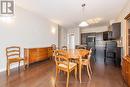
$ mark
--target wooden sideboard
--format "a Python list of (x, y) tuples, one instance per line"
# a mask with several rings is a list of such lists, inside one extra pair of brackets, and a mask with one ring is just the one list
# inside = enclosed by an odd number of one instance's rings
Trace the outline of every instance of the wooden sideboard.
[(122, 73), (124, 80), (128, 86), (129, 87), (130, 87), (130, 56), (126, 56), (126, 57), (122, 59)]
[(47, 59), (52, 56), (53, 50), (52, 52), (52, 47), (44, 47), (42, 48), (24, 48), (24, 56), (26, 64), (26, 65), (30, 65), (29, 64), (37, 62), (42, 61), (46, 59)]

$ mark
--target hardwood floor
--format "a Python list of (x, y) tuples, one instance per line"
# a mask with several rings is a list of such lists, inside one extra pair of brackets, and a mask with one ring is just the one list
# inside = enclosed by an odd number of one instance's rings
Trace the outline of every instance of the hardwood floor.
[[(66, 83), (66, 76), (65, 74), (61, 72), (58, 77), (58, 79), (55, 86), (55, 63), (52, 61), (49, 60), (41, 62), (31, 65), (28, 69), (24, 71), (21, 69), (19, 74), (18, 69), (15, 69), (11, 70), (11, 73), (9, 77), (7, 77), (5, 72), (0, 73), (0, 87), (65, 87)], [(82, 74), (82, 82), (80, 85), (78, 78), (77, 80), (74, 78), (73, 71), (70, 76), (70, 80), (69, 87), (126, 87), (124, 82), (123, 81), (121, 74), (120, 68), (117, 68), (110, 64), (106, 65), (105, 66), (102, 59), (97, 59), (97, 61), (94, 65), (93, 63), (93, 74), (91, 82), (90, 80), (89, 82), (88, 78), (85, 68), (84, 71)]]

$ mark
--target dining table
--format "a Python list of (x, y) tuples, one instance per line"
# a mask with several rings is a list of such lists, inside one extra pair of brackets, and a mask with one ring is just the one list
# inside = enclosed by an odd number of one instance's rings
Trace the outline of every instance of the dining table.
[[(86, 58), (87, 54), (88, 56), (90, 51), (88, 50), (85, 51), (87, 52), (85, 56), (83, 55), (82, 51), (83, 52), (82, 50), (84, 49), (69, 49), (67, 50), (66, 50), (69, 56), (67, 57), (71, 60), (73, 61), (71, 62), (74, 62), (78, 64), (79, 76), (80, 84), (81, 82), (81, 73), (82, 75), (81, 71), (82, 71), (83, 60), (84, 56)], [(87, 67), (87, 69), (88, 75), (91, 80), (91, 78), (90, 73), (88, 69)], [(89, 69), (91, 67), (90, 65)]]
[[(77, 60), (82, 57), (81, 52), (83, 49), (68, 49), (66, 50), (68, 54), (68, 58)], [(88, 53), (86, 54), (89, 54), (89, 49), (88, 51), (87, 49)]]
[[(78, 74), (79, 78), (81, 84), (81, 73), (82, 75), (81, 71), (82, 73), (82, 68), (84, 61), (85, 60), (90, 57), (87, 56), (90, 54), (90, 50), (78, 49), (67, 49), (63, 50), (64, 49), (60, 50), (59, 49), (59, 53), (60, 51), (64, 53), (63, 54), (63, 56), (65, 51), (65, 55), (67, 52), (67, 56), (64, 56), (68, 58), (70, 63), (72, 64), (73, 62), (73, 64), (76, 63), (77, 65), (78, 70), (79, 72), (79, 76)], [(88, 69), (87, 67), (87, 71), (88, 73)], [(61, 55), (62, 55), (62, 54), (58, 54)], [(89, 59), (88, 62), (89, 64)], [(90, 73), (89, 76), (90, 78)], [(77, 72), (76, 71), (76, 73), (77, 73)]]

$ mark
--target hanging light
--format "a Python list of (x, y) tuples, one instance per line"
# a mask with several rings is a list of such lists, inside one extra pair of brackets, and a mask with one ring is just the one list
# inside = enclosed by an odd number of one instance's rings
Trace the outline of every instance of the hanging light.
[(88, 26), (88, 23), (86, 21), (82, 21), (79, 25), (80, 27), (84, 27)]
[(86, 19), (84, 17), (86, 16), (84, 15), (85, 11), (84, 13), (86, 4), (82, 4), (81, 7), (82, 5), (82, 10), (83, 20), (79, 25), (79, 27), (85, 27), (89, 25), (84, 19)]

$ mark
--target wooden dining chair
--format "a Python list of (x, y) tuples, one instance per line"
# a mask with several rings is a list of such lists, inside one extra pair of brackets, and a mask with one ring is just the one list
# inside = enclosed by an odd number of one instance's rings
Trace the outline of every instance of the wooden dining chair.
[(54, 44), (51, 45), (52, 49), (52, 50), (56, 50), (56, 45)]
[[(79, 66), (79, 74), (80, 84), (81, 82), (81, 76), (82, 70), (82, 66), (86, 66), (87, 71), (89, 79), (91, 79), (92, 69), (91, 68), (90, 61), (92, 50), (91, 48), (90, 51), (82, 49), (82, 50), (79, 51), (80, 53)], [(87, 55), (87, 59), (86, 57)]]
[(62, 46), (63, 51), (64, 50), (67, 50), (67, 46)]
[[(7, 47), (6, 50), (7, 62), (6, 69), (8, 77), (10, 74), (10, 64), (18, 62), (19, 64), (19, 69), (20, 67), (20, 62), (25, 60), (23, 59), (25, 58), (21, 58), (20, 55), (20, 47), (16, 46), (10, 46), (12, 47)], [(25, 68), (25, 61), (24, 63), (24, 70)]]
[(82, 45), (76, 45), (76, 47), (74, 48), (79, 49), (86, 49), (86, 46)]
[(58, 49), (57, 48), (55, 44), (52, 44), (51, 47), (52, 48), (48, 50), (48, 55), (52, 61), (54, 59), (53, 52), (54, 54), (54, 50)]
[(68, 72), (67, 73), (67, 78), (66, 87), (70, 86), (69, 85), (69, 79), (70, 75), (69, 77), (71, 71), (75, 70), (75, 78), (77, 78), (77, 64), (72, 62), (71, 63), (68, 57), (68, 53), (64, 50), (55, 50), (54, 55), (55, 55), (56, 69), (56, 79), (57, 81), (57, 77), (60, 69), (60, 71)]

